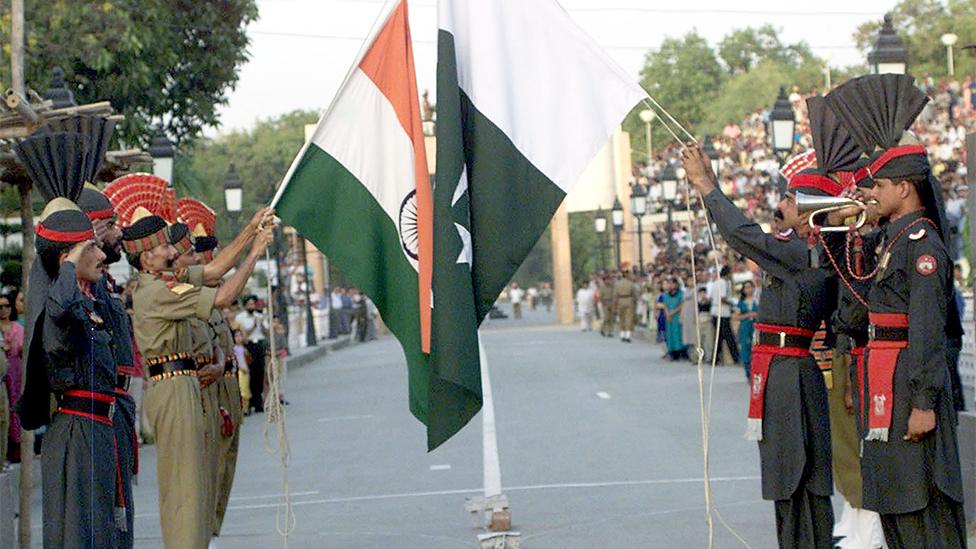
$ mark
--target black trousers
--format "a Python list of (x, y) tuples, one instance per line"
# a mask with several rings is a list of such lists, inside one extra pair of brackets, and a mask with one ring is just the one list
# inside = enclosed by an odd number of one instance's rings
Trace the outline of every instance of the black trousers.
[(245, 346), (251, 355), (252, 360), (249, 368), (250, 372), (249, 385), (251, 392), (251, 397), (249, 406), (257, 410), (263, 410), (263, 396), (265, 373), (265, 362), (266, 350), (264, 341), (254, 342), (248, 341)]
[(936, 549), (965, 549), (967, 545), (965, 518), (963, 505), (954, 501), (939, 490), (933, 487), (930, 493), (929, 504), (921, 510), (903, 514), (881, 514), (881, 522), (889, 549), (911, 549), (915, 548)]
[(778, 500), (774, 502), (779, 547), (783, 549), (828, 549), (832, 548), (833, 514), (831, 500), (826, 496), (818, 496), (807, 491), (801, 481), (801, 486), (790, 500)]
[[(721, 348), (724, 343), (729, 350), (733, 363), (739, 363), (739, 352), (736, 337), (732, 330), (730, 318), (724, 316), (719, 326), (719, 343), (716, 352), (719, 358), (719, 362), (721, 362)], [(717, 318), (712, 316), (713, 326), (719, 324)]]

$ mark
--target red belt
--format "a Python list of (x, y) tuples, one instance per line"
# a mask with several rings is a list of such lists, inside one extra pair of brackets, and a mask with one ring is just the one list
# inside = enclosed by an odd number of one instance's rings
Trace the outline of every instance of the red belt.
[[(892, 411), (894, 406), (893, 383), (897, 360), (902, 350), (908, 347), (908, 341), (870, 339), (867, 346), (868, 404), (869, 411), (867, 423), (868, 429), (866, 440), (887, 441), (892, 421)], [(874, 326), (889, 328), (909, 328), (909, 315), (899, 313), (877, 313), (869, 312), (869, 322)]]
[[(752, 349), (752, 359), (750, 364), (751, 378), (750, 384), (751, 390), (746, 438), (750, 440), (762, 440), (762, 422), (764, 414), (764, 398), (769, 369), (774, 356), (787, 356), (802, 357), (810, 355), (809, 348), (799, 347), (791, 347), (784, 345), (755, 345)], [(757, 331), (769, 333), (777, 333), (781, 335), (781, 341), (786, 341), (786, 336), (814, 337), (814, 330), (791, 326), (782, 326), (758, 323), (754, 326)]]

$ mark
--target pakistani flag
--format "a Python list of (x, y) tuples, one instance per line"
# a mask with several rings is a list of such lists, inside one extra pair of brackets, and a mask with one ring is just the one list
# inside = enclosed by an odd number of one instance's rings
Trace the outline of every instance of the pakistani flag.
[(421, 422), (428, 422), (430, 305), (432, 243), (431, 192), (425, 152), (406, 3), (398, 1), (357, 63), (282, 184), (275, 206), (282, 222), (294, 227), (328, 256), (350, 281), (372, 299), (387, 326), (399, 340), (407, 359), (410, 409)]
[(440, 0), (439, 9), (437, 104), (437, 171), (433, 202), (433, 298), (428, 446), (433, 449), (463, 427), (482, 406), (477, 327), (548, 224), (558, 206), (628, 112), (647, 95), (632, 79), (610, 60), (553, 0)]

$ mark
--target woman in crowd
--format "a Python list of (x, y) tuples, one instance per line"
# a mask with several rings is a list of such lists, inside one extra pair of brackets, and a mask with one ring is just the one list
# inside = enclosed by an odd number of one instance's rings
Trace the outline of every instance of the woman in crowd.
[(758, 303), (754, 298), (755, 286), (750, 280), (743, 283), (737, 306), (734, 312), (734, 319), (739, 321), (738, 336), (740, 360), (743, 365), (747, 379), (751, 376), (750, 366), (754, 325), (757, 317)]
[(669, 278), (664, 281), (664, 292), (662, 296), (662, 306), (666, 321), (666, 337), (668, 353), (672, 361), (687, 357), (687, 351), (682, 338), (682, 330), (680, 316), (683, 305), (684, 297), (677, 280)]
[[(0, 296), (0, 332), (3, 336), (2, 345), (8, 365), (7, 374), (4, 379), (9, 402), (11, 407), (15, 406), (21, 396), (23, 346), (24, 332), (22, 325), (17, 322), (17, 314), (13, 308), (19, 291)], [(7, 460), (12, 463), (20, 463), (20, 455), (21, 429), (18, 414), (10, 414), (7, 453)]]

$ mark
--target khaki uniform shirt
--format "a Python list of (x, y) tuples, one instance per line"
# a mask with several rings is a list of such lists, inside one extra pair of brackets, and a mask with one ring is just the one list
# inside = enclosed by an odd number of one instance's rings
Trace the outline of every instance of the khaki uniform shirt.
[(170, 274), (139, 273), (139, 284), (133, 294), (134, 320), (133, 324), (138, 347), (146, 359), (180, 353), (194, 353), (196, 346), (191, 334), (189, 319), (196, 318), (205, 323), (210, 318), (218, 289), (202, 286), (203, 266), (196, 266)]

